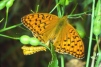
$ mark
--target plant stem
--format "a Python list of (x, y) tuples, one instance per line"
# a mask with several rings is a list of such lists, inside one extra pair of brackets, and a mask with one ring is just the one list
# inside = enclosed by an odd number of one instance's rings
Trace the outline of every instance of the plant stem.
[(89, 67), (90, 56), (91, 50), (92, 40), (93, 32), (93, 28), (94, 16), (94, 10), (95, 4), (95, 0), (93, 0), (92, 11), (92, 17), (91, 22), (91, 26), (90, 30), (91, 28), (90, 33), (90, 37), (88, 50), (87, 60), (86, 67)]
[(4, 25), (4, 29), (5, 29), (7, 25), (8, 15), (9, 8), (7, 8), (6, 13), (6, 20)]
[(12, 29), (21, 25), (23, 24), (21, 22), (20, 24), (16, 24), (18, 25), (11, 26), (7, 28), (1, 29), (0, 32), (2, 32)]
[(61, 67), (64, 67), (64, 59), (63, 55), (59, 56), (61, 57)]
[(16, 37), (17, 38), (9, 36), (8, 35), (0, 34), (0, 36), (13, 39), (18, 40), (19, 40), (19, 36), (18, 38)]

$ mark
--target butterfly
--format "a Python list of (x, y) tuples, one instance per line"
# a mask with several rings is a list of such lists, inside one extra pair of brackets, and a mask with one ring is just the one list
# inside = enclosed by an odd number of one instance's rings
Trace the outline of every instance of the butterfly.
[(75, 29), (69, 22), (67, 18), (67, 16), (62, 16), (64, 17), (60, 18), (57, 16), (52, 14), (46, 13), (31, 13), (33, 14), (29, 14), (21, 18), (21, 20), (25, 26), (26, 27), (31, 31), (34, 37), (38, 38), (41, 42), (46, 43), (51, 40), (52, 41), (55, 48), (55, 51), (62, 54), (68, 54), (72, 55), (77, 58), (83, 58), (84, 56), (84, 44), (78, 33)]

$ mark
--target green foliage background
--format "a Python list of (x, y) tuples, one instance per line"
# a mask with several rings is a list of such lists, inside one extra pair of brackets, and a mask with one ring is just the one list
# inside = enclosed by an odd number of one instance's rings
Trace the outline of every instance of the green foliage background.
[[(37, 5), (39, 5), (38, 12), (41, 13), (49, 13), (53, 8), (56, 4), (55, 0), (15, 0), (13, 4), (9, 9), (8, 15), (7, 26), (6, 26), (7, 28), (13, 26), (13, 25), (17, 25), (17, 26), (11, 29), (5, 30), (7, 31), (2, 31), (2, 30), (4, 27), (5, 22), (6, 18), (6, 7), (5, 7), (1, 10), (0, 11), (0, 20), (3, 18), (5, 19), (1, 21), (0, 22), (0, 62), (1, 67), (47, 67), (51, 59), (51, 53), (49, 51), (43, 52), (39, 52), (35, 54), (27, 56), (24, 56), (21, 49), (21, 46), (23, 46), (18, 39), (23, 35), (27, 35), (32, 36), (31, 32), (22, 25), (19, 23), (23, 23), (21, 21), (21, 17), (22, 17), (27, 14), (32, 13), (31, 11), (32, 9), (35, 13), (37, 9)], [(64, 4), (65, 5), (66, 5), (64, 12), (64, 15), (70, 15), (74, 8), (75, 8), (74, 12), (71, 14), (78, 14), (86, 12), (88, 13), (81, 15), (82, 18), (73, 19), (69, 19), (72, 25), (73, 23), (74, 27), (76, 22), (80, 22), (81, 26), (83, 27), (85, 31), (82, 33), (85, 33), (85, 37), (83, 37), (83, 39), (85, 46), (85, 58), (81, 60), (83, 61), (81, 62), (86, 62), (87, 60), (88, 49), (89, 43), (90, 31), (92, 30), (90, 29), (91, 23), (91, 17), (93, 0), (68, 0), (69, 4), (68, 5)], [(96, 36), (93, 35), (93, 37), (91, 49), (90, 57), (93, 55), (93, 49), (95, 45), (98, 40), (96, 41)], [(73, 58), (65, 54), (64, 58), (65, 62), (65, 67), (66, 67), (66, 63), (68, 63), (70, 59), (72, 59)], [(52, 13), (53, 14), (58, 15), (56, 8)], [(59, 60), (59, 66), (61, 67), (60, 64), (61, 60), (60, 62), (59, 54), (57, 54), (57, 56)], [(90, 59), (90, 62), (88, 67), (90, 67), (91, 63), (92, 60)], [(96, 5), (98, 1), (96, 0), (95, 2), (95, 6)], [(98, 36), (97, 36), (99, 39), (101, 35), (100, 36), (97, 32)], [(101, 45), (100, 44), (99, 49), (101, 49)], [(85, 65), (81, 67), (85, 67), (87, 65), (83, 64)], [(99, 16), (101, 17), (101, 11)], [(101, 25), (101, 23), (100, 21), (99, 25)], [(6, 35), (5, 36), (1, 35), (2, 34)], [(100, 41), (98, 44), (99, 44), (101, 42), (101, 39)], [(101, 0), (100, 3), (101, 5)], [(74, 7), (77, 6), (76, 8)], [(12, 37), (14, 38), (9, 38)], [(61, 4), (60, 6), (62, 6)], [(100, 20), (101, 22), (101, 18)], [(101, 34), (101, 32), (99, 33)], [(101, 28), (100, 29), (101, 31)], [(8, 37), (9, 36), (11, 37)]]

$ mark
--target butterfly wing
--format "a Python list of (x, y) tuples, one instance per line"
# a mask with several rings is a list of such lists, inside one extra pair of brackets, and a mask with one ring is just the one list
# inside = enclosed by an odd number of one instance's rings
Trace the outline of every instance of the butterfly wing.
[(47, 13), (32, 13), (34, 14), (29, 14), (23, 17), (22, 20), (23, 24), (30, 30), (31, 30), (34, 36), (35, 37), (39, 39), (41, 41), (45, 43), (50, 39), (52, 39), (53, 35), (52, 31), (53, 32), (54, 31), (56, 24), (57, 26), (58, 20), (59, 18), (55, 15)]
[(75, 56), (77, 58), (83, 58), (84, 56), (84, 45), (82, 41), (82, 40), (79, 35), (76, 31), (68, 22), (69, 21), (63, 21), (66, 22), (66, 26), (65, 24), (63, 28), (62, 29), (61, 31), (60, 29), (60, 33), (59, 33), (54, 41), (54, 43), (53, 43), (55, 47), (56, 52), (58, 52), (64, 54), (69, 54)]
[[(82, 58), (84, 55), (84, 46), (82, 41), (75, 29), (68, 23), (67, 22), (66, 17), (62, 19), (58, 18), (56, 15), (45, 13), (36, 13), (34, 14), (29, 14), (23, 17), (22, 20), (23, 24), (30, 30), (32, 31), (33, 35), (41, 41), (45, 43), (47, 43), (47, 41), (52, 40), (53, 40), (53, 45), (55, 46), (55, 50), (60, 53), (67, 54), (65, 53), (70, 54), (78, 58)], [(64, 23), (61, 23), (62, 22)]]

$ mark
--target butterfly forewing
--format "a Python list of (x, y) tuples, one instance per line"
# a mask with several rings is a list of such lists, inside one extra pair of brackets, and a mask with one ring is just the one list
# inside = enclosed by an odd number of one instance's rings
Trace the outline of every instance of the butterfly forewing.
[(22, 20), (23, 24), (30, 30), (32, 31), (33, 35), (39, 39), (41, 41), (45, 42), (45, 43), (49, 40), (53, 30), (54, 30), (55, 27), (58, 22), (58, 19), (60, 19), (56, 16), (51, 14), (45, 13), (32, 13), (34, 14), (29, 14), (23, 17)]

